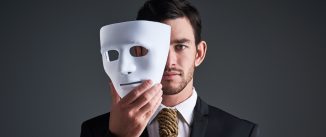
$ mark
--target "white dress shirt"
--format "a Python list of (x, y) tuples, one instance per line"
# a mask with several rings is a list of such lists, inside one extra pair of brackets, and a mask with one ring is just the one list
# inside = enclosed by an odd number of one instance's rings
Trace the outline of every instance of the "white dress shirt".
[(193, 119), (193, 114), (194, 108), (196, 104), (197, 98), (197, 94), (195, 90), (195, 88), (193, 88), (193, 90), (192, 94), (189, 98), (177, 105), (173, 107), (167, 107), (162, 104), (159, 107), (153, 115), (149, 121), (147, 127), (149, 137), (159, 137), (159, 124), (156, 118), (157, 114), (164, 108), (173, 108), (177, 110), (178, 112), (178, 137), (188, 137), (190, 136), (191, 126)]

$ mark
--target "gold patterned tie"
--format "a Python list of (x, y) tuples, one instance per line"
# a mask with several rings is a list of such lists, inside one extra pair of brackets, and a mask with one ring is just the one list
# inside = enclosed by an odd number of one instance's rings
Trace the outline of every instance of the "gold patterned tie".
[(177, 110), (173, 109), (165, 108), (163, 108), (159, 113), (157, 117), (157, 119), (159, 123), (159, 131), (160, 137), (177, 137), (178, 135), (178, 125)]

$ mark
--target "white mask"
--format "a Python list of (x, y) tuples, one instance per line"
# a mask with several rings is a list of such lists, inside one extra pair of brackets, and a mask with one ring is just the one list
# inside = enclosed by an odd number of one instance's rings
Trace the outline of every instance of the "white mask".
[(129, 21), (125, 22), (107, 25), (102, 27), (100, 31), (101, 52), (104, 68), (105, 71), (112, 81), (112, 82), (120, 97), (124, 97), (128, 93), (137, 86), (141, 84), (145, 80), (153, 80), (153, 85), (160, 82), (162, 77), (168, 54), (170, 43), (171, 26), (162, 23), (149, 21)]

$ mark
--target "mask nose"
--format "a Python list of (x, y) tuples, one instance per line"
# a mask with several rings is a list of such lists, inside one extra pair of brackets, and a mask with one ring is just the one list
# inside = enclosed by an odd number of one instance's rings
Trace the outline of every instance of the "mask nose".
[(136, 65), (134, 63), (133, 58), (129, 55), (128, 57), (128, 52), (127, 54), (123, 54), (125, 55), (121, 58), (120, 63), (120, 70), (121, 74), (126, 75), (132, 74), (132, 73), (136, 71)]

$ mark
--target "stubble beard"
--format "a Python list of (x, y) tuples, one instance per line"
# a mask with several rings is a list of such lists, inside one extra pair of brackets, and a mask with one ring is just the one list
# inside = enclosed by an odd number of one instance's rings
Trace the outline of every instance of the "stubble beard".
[[(163, 85), (162, 90), (164, 95), (174, 95), (180, 93), (188, 84), (191, 80), (192, 80), (195, 67), (193, 64), (193, 67), (190, 67), (188, 73), (185, 75), (184, 71), (180, 70), (176, 70), (180, 72), (181, 80), (177, 86), (178, 87), (174, 87), (169, 85)], [(167, 81), (170, 82), (175, 82), (173, 81)], [(171, 69), (174, 70), (176, 69)]]

